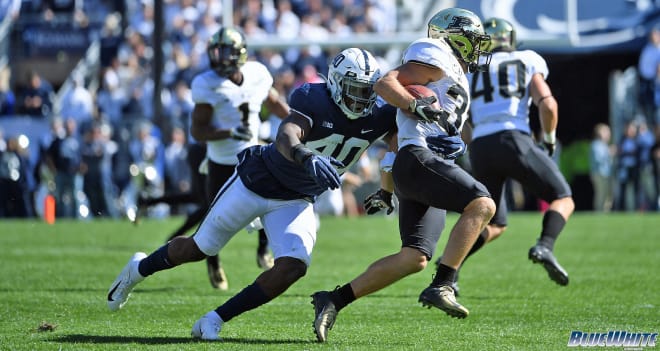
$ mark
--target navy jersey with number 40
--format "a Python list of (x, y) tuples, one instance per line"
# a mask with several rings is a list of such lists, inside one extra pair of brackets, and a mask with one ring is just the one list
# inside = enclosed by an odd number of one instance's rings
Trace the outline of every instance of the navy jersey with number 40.
[[(396, 109), (379, 99), (369, 116), (352, 120), (348, 119), (332, 99), (324, 83), (307, 83), (292, 92), (289, 104), (291, 109), (308, 118), (311, 128), (303, 143), (316, 154), (330, 156), (342, 162), (345, 167), (337, 170), (341, 175), (355, 163), (366, 149), (377, 140), (396, 129)], [(247, 188), (263, 197), (284, 200), (303, 198), (312, 199), (328, 189), (321, 188), (302, 166), (285, 158), (277, 149), (273, 143), (268, 145), (250, 147), (239, 154), (238, 174)]]

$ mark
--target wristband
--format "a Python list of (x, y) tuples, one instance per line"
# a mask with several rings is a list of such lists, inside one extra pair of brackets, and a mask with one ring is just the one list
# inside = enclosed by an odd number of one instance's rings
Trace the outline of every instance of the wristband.
[(306, 160), (312, 156), (313, 156), (313, 152), (303, 144), (301, 143), (291, 147), (290, 155), (293, 160), (297, 163), (299, 164), (303, 164)]
[(417, 101), (416, 99), (412, 99), (408, 106), (408, 111), (412, 113), (416, 113), (415, 112), (417, 105)]
[(385, 172), (391, 172), (396, 153), (390, 151), (386, 153), (385, 154), (381, 161), (379, 165), (381, 170)]
[(556, 142), (556, 129), (555, 131), (549, 132), (543, 132), (543, 141), (549, 144), (555, 144)]

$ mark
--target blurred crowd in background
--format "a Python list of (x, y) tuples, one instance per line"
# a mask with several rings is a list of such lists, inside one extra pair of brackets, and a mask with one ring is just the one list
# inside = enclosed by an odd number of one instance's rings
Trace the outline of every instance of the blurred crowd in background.
[[(186, 192), (190, 189), (190, 173), (186, 161), (190, 113), (193, 107), (190, 90), (192, 78), (208, 67), (206, 40), (219, 29), (223, 14), (222, 1), (164, 0), (164, 30), (162, 42), (154, 43), (154, 0), (128, 1), (81, 0), (61, 1), (38, 1), (2, 0), (0, 6), (4, 24), (28, 27), (32, 23), (66, 23), (83, 28), (99, 22), (99, 70), (92, 75), (71, 74), (69, 90), (59, 95), (42, 65), (20, 71), (0, 58), (0, 217), (32, 217), (41, 215), (43, 199), (50, 194), (56, 198), (57, 217), (82, 218), (104, 217), (119, 218), (136, 205), (139, 198)], [(250, 40), (272, 34), (285, 39), (308, 38), (321, 42), (328, 37), (349, 37), (357, 33), (393, 34), (398, 31), (397, 2), (393, 0), (248, 0), (233, 2), (233, 21), (246, 32), (251, 58), (264, 63), (273, 75), (276, 88), (283, 97), (305, 82), (322, 82), (330, 58), (343, 48), (330, 49), (312, 46), (282, 50), (250, 49)], [(638, 117), (627, 122), (622, 140), (614, 140), (607, 124), (596, 125), (588, 159), (594, 196), (592, 209), (600, 211), (619, 210), (659, 210), (660, 128), (655, 117), (660, 103), (660, 89), (656, 88), (660, 63), (660, 43), (659, 39), (649, 41), (654, 47), (644, 51), (645, 63), (655, 64), (650, 86), (654, 89), (653, 101), (641, 99)], [(323, 214), (357, 216), (362, 214), (362, 198), (379, 187), (378, 156), (383, 150), (379, 144), (344, 179), (344, 188), (319, 202), (318, 211)], [(31, 129), (31, 136), (2, 133), (3, 119), (18, 116), (43, 119), (46, 130)], [(154, 45), (162, 49), (164, 59), (161, 77), (161, 114), (154, 110)], [(508, 190), (512, 209), (536, 209), (536, 200), (527, 201), (513, 182)], [(264, 111), (261, 138), (266, 142), (272, 140), (278, 121)], [(152, 208), (149, 215), (161, 217), (186, 211), (186, 207), (171, 208), (165, 205)], [(385, 69), (395, 64), (384, 59), (385, 53), (375, 48), (374, 52)]]

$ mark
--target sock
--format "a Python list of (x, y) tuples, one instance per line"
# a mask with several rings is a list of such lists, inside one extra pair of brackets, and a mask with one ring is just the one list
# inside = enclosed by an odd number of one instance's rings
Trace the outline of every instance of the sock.
[(437, 287), (443, 285), (450, 285), (454, 282), (456, 278), (457, 270), (444, 264), (440, 263), (437, 270), (435, 275), (433, 278), (431, 285)]
[(543, 220), (543, 226), (539, 243), (544, 246), (553, 251), (555, 241), (566, 223), (566, 221), (560, 213), (556, 211), (552, 210), (548, 210), (545, 214)]
[(257, 252), (260, 254), (265, 254), (267, 250), (268, 240), (264, 229), (260, 229), (258, 232), (258, 243)]
[(138, 266), (138, 272), (144, 277), (151, 275), (156, 272), (164, 270), (169, 269), (175, 266), (175, 265), (171, 263), (167, 252), (169, 244), (165, 244), (141, 261)]
[(464, 260), (466, 259), (476, 252), (482, 248), (486, 241), (485, 236), (486, 235), (488, 230), (486, 227), (480, 234), (476, 240), (472, 247), (466, 256)]
[(219, 255), (215, 255), (213, 256), (207, 256), (206, 259), (207, 265), (217, 270), (220, 268), (221, 264), (220, 258)]
[(330, 293), (330, 298), (334, 304), (337, 311), (339, 311), (352, 302), (356, 300), (354, 293), (349, 283), (341, 287), (339, 287)]
[(272, 298), (268, 297), (259, 285), (252, 283), (227, 301), (222, 305), (215, 309), (216, 312), (224, 322), (227, 322), (233, 318), (245, 312), (256, 308), (269, 302)]

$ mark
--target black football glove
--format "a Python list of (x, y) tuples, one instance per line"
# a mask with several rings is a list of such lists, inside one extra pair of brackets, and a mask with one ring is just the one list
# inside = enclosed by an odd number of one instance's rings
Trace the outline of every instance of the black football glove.
[(368, 196), (364, 201), (365, 210), (368, 215), (371, 215), (376, 213), (383, 209), (387, 209), (387, 215), (391, 214), (394, 209), (394, 205), (392, 201), (392, 193), (383, 189), (379, 189), (378, 191)]
[(230, 134), (231, 138), (238, 140), (249, 141), (253, 138), (253, 134), (252, 132), (248, 127), (244, 126), (239, 126), (231, 129), (230, 130)]
[(438, 154), (442, 155), (444, 159), (453, 160), (457, 158), (465, 153), (467, 149), (466, 145), (462, 139), (460, 135), (455, 135), (451, 136), (447, 135), (439, 135), (435, 136), (430, 136), (426, 138), (427, 145), (430, 150)]
[(327, 189), (337, 189), (341, 184), (340, 176), (335, 167), (340, 168), (344, 167), (343, 163), (332, 157), (319, 155), (312, 155), (305, 160), (303, 164), (308, 173), (316, 182), (321, 187)]
[(544, 147), (547, 151), (550, 157), (552, 157), (554, 154), (556, 150), (556, 143), (549, 143), (544, 141), (543, 144)]
[(427, 123), (433, 123), (439, 121), (443, 118), (446, 119), (448, 115), (446, 111), (436, 108), (432, 106), (438, 99), (434, 96), (430, 96), (422, 98), (413, 100), (409, 107), (409, 112), (413, 113), (416, 116), (421, 120)]

